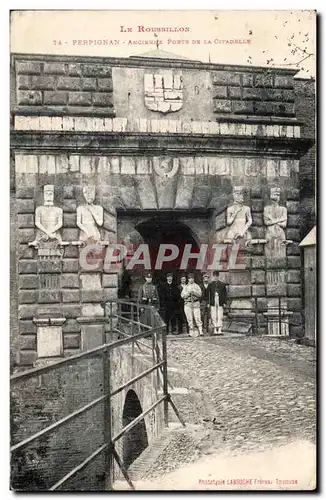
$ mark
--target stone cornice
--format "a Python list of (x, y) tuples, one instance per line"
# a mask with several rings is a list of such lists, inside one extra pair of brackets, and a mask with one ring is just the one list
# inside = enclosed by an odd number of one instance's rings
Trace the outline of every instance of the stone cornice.
[(65, 132), (47, 132), (11, 131), (11, 149), (17, 152), (39, 154), (68, 153), (90, 155), (133, 155), (142, 156), (171, 154), (181, 156), (221, 155), (246, 156), (282, 156), (294, 158), (298, 158), (305, 154), (313, 144), (312, 139), (273, 137), (264, 137), (229, 135), (214, 136), (206, 134), (168, 134), (123, 132), (119, 133)]
[(273, 74), (281, 74), (294, 76), (300, 70), (285, 68), (271, 68), (266, 66), (232, 65), (198, 62), (200, 61), (164, 59), (134, 56), (125, 58), (113, 57), (105, 57), (61, 55), (20, 53), (11, 53), (12, 63), (16, 60), (28, 60), (45, 62), (50, 61), (73, 63), (79, 62), (101, 64), (107, 64), (112, 66), (137, 67), (152, 67), (193, 69), (215, 71), (237, 71), (253, 73), (260, 73), (264, 71)]

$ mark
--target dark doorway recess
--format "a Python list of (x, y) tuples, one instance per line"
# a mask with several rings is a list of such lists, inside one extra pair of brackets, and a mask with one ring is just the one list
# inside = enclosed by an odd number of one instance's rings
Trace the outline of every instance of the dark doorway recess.
[[(125, 468), (128, 468), (136, 459), (148, 446), (148, 441), (145, 423), (143, 419), (128, 432), (124, 435), (123, 442), (123, 460)], [(140, 415), (143, 411), (137, 395), (133, 390), (129, 390), (126, 396), (123, 412), (123, 428)]]
[[(149, 249), (153, 274), (155, 283), (159, 284), (166, 279), (166, 273), (171, 272), (174, 274), (176, 283), (180, 281), (180, 275), (190, 270), (194, 271), (197, 264), (197, 259), (189, 260), (187, 269), (183, 271), (180, 268), (185, 245), (190, 243), (192, 252), (199, 253), (199, 243), (191, 230), (186, 224), (179, 220), (174, 219), (170, 216), (159, 216), (147, 220), (137, 225), (135, 228), (141, 235), (145, 243), (149, 245)], [(179, 256), (172, 261), (163, 262), (161, 271), (154, 269), (159, 249), (161, 244), (173, 244), (177, 246), (179, 250)]]

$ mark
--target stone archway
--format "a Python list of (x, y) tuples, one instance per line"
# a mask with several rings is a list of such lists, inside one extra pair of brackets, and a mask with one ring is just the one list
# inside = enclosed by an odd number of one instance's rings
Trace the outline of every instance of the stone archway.
[[(175, 280), (179, 281), (180, 276), (184, 271), (179, 271), (185, 245), (190, 243), (192, 252), (199, 253), (200, 243), (198, 238), (190, 228), (190, 227), (183, 222), (169, 214), (158, 214), (157, 216), (150, 218), (136, 226), (136, 229), (142, 237), (143, 241), (149, 245), (149, 249), (154, 277), (156, 285), (165, 280), (165, 277), (168, 272), (172, 272), (175, 276)], [(179, 254), (177, 258), (172, 261), (163, 263), (161, 270), (155, 270), (155, 265), (159, 248), (161, 244), (173, 244), (177, 246), (179, 250)], [(189, 263), (187, 270), (195, 270), (197, 262), (194, 258)]]
[[(142, 420), (132, 428), (129, 432), (124, 435), (123, 442), (123, 462), (126, 469), (129, 467), (148, 446), (148, 440), (145, 422), (146, 421)], [(135, 391), (129, 390), (126, 396), (124, 405), (122, 418), (124, 427), (130, 423), (143, 412), (139, 399)]]
[[(190, 270), (194, 271), (200, 283), (201, 270), (196, 270), (197, 259), (191, 259), (185, 271), (179, 270), (185, 245), (190, 243), (192, 252), (199, 253), (200, 245), (209, 242), (207, 235), (210, 229), (210, 214), (206, 212), (200, 213), (178, 213), (174, 211), (163, 211), (133, 212), (124, 211), (118, 214), (118, 239), (134, 250), (141, 244), (148, 244), (151, 262), (151, 269), (154, 275), (154, 282), (156, 286), (166, 279), (167, 272), (173, 272), (176, 283), (180, 280), (181, 274)], [(137, 300), (139, 287), (144, 281), (144, 274), (145, 270), (143, 265), (137, 265), (131, 270), (123, 269), (122, 273), (119, 293), (120, 297)], [(179, 257), (171, 262), (163, 263), (162, 270), (155, 270), (155, 266), (159, 245), (164, 243), (175, 244), (179, 249)]]

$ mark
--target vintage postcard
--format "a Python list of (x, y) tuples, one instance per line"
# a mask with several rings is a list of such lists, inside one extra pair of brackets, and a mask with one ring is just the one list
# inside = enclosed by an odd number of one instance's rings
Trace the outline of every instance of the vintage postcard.
[(235, 491), (316, 490), (316, 257), (315, 138), (316, 12), (311, 10), (167, 11), (69, 10), (65, 11), (17, 10), (10, 12), (11, 50), (10, 198), (11, 202), (11, 376), (11, 490), (21, 491), (199, 490)]

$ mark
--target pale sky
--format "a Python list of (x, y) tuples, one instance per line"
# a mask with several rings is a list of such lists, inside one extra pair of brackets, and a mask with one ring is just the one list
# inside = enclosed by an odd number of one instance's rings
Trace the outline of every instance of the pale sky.
[[(298, 76), (306, 77), (315, 76), (315, 37), (316, 16), (314, 11), (279, 11), (207, 11), (181, 10), (141, 11), (76, 10), (65, 11), (16, 11), (12, 12), (11, 37), (11, 51), (22, 53), (55, 54), (116, 57), (125, 57), (144, 53), (154, 49), (156, 45), (130, 45), (129, 41), (156, 40), (152, 32), (138, 32), (137, 26), (152, 27), (189, 27), (190, 31), (186, 33), (175, 32), (158, 33), (158, 39), (163, 42), (160, 49), (188, 58), (208, 62), (226, 64), (247, 64), (267, 66), (293, 67), (303, 59), (307, 58), (299, 66), (300, 72)], [(213, 43), (217, 40), (251, 40), (250, 44)], [(100, 40), (117, 40), (119, 45), (101, 45), (94, 43)], [(77, 40), (93, 40), (93, 45), (77, 45)], [(120, 26), (132, 28), (132, 32), (121, 32)], [(189, 40), (189, 44), (175, 42)], [(199, 39), (199, 44), (191, 42)]]

